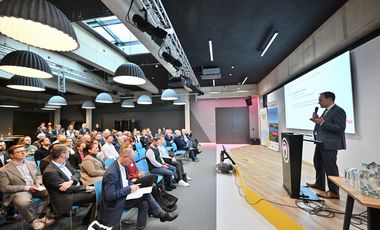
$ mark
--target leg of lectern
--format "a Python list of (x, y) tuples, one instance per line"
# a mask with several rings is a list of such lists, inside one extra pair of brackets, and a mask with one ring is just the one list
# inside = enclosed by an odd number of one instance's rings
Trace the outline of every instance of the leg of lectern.
[(367, 210), (367, 229), (372, 230), (379, 229), (380, 223), (380, 209), (372, 208), (368, 207)]
[(352, 214), (354, 203), (354, 199), (349, 195), (347, 195), (346, 205), (345, 212), (343, 228), (343, 230), (349, 230), (351, 221)]

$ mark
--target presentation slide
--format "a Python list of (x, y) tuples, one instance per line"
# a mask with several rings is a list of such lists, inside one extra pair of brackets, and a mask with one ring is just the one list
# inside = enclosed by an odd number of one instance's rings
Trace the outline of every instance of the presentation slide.
[(291, 129), (314, 130), (314, 123), (309, 120), (314, 112), (315, 107), (319, 107), (318, 114), (320, 117), (325, 108), (320, 108), (318, 101), (319, 95), (321, 92), (330, 91), (336, 95), (335, 103), (345, 110), (347, 116), (346, 125), (346, 133), (355, 134), (355, 128), (353, 100), (350, 64), (350, 55), (348, 51), (300, 77), (292, 81), (284, 86), (286, 124), (286, 128)]

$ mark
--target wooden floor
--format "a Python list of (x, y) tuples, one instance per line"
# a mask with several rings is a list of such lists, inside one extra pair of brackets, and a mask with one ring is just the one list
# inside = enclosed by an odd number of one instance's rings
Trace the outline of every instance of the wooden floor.
[[(241, 175), (246, 185), (264, 199), (287, 205), (295, 206), (295, 200), (290, 198), (282, 186), (282, 157), (280, 152), (276, 152), (263, 146), (254, 145), (247, 146), (231, 149), (232, 158), (236, 161)], [(306, 229), (342, 229), (344, 215), (337, 215), (333, 218), (324, 218), (308, 214), (308, 213), (297, 208), (286, 207), (274, 204), (274, 206), (302, 225)], [(312, 165), (304, 162), (302, 166), (302, 172), (301, 185), (304, 185), (308, 182), (314, 182), (315, 172)], [(340, 191), (341, 200), (326, 200), (326, 204), (331, 208), (337, 209), (345, 212), (346, 194), (342, 191)], [(353, 213), (360, 213), (366, 209), (356, 202)], [(367, 228), (363, 224), (360, 228)], [(351, 226), (352, 230), (357, 228)]]

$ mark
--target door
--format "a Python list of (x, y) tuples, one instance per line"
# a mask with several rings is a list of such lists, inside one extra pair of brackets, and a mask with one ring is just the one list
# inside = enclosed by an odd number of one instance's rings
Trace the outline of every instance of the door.
[(247, 144), (249, 140), (249, 112), (248, 107), (230, 107), (226, 108), (215, 108), (216, 124), (216, 143), (227, 144)]

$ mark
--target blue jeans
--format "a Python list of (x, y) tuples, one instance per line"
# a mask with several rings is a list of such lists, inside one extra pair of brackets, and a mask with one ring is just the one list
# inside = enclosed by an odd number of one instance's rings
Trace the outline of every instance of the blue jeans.
[[(171, 186), (173, 185), (172, 181), (173, 173), (172, 169), (168, 169), (161, 167), (159, 168), (152, 168), (154, 169), (150, 170), (150, 173), (161, 175), (164, 177), (165, 185)], [(175, 168), (173, 165), (172, 168), (174, 168), (174, 172), (175, 172)]]

